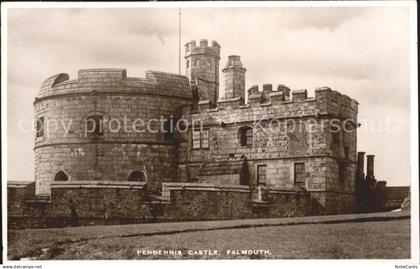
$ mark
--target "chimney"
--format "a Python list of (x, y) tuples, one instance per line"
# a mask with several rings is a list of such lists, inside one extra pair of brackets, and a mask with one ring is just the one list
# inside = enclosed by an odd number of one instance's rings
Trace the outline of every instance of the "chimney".
[(235, 98), (240, 97), (243, 103), (245, 99), (245, 74), (246, 70), (243, 66), (239, 56), (235, 55), (229, 55), (227, 63), (223, 70), (224, 80), (223, 79), (224, 99), (226, 100)]
[(364, 179), (365, 175), (364, 174), (364, 158), (365, 152), (358, 152), (357, 161), (357, 179), (361, 180)]
[(366, 179), (369, 180), (375, 180), (374, 173), (374, 159), (375, 155), (367, 155), (367, 174)]

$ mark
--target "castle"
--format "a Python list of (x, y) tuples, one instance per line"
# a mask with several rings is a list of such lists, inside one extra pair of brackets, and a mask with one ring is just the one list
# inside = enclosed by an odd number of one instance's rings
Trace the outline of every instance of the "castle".
[[(230, 55), (222, 71), (224, 77), (220, 86), (219, 77), (220, 44), (202, 40), (185, 44), (185, 60), (186, 76), (147, 70), (145, 78), (128, 77), (125, 69), (88, 69), (78, 71), (78, 79), (70, 80), (68, 74), (59, 74), (46, 79), (34, 103), (37, 128), (35, 143), (35, 182), (10, 182), (8, 190), (9, 225), (23, 226), (22, 216), (30, 217), (34, 227), (111, 223), (296, 216), (315, 214), (332, 214), (356, 212), (360, 200), (366, 199), (367, 193), (360, 195), (367, 186), (376, 186), (373, 168), (373, 155), (367, 155), (367, 175), (364, 179), (364, 153), (357, 153), (358, 102), (327, 87), (316, 88), (314, 97), (308, 97), (306, 90), (290, 90), (287, 86), (266, 84), (261, 87), (253, 86), (246, 91), (246, 70), (239, 56)], [(136, 130), (147, 125), (149, 132)], [(122, 121), (132, 124), (121, 129)], [(54, 128), (46, 128), (54, 121)]]

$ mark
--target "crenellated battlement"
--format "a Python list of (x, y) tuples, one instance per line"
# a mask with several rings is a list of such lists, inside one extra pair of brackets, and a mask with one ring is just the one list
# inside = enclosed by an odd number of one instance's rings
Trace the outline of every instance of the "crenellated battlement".
[(357, 114), (358, 109), (358, 105), (357, 101), (349, 97), (327, 87), (319, 87), (315, 89), (315, 97), (309, 97), (306, 89), (293, 90), (282, 84), (276, 86), (272, 84), (263, 84), (260, 88), (257, 84), (248, 89), (248, 102), (244, 105), (239, 98), (225, 99), (217, 101), (217, 107), (215, 108), (206, 103), (199, 104), (199, 113), (221, 113), (225, 110), (230, 110), (228, 114), (242, 111), (249, 109), (253, 111), (265, 111), (269, 114), (281, 117), (283, 116), (298, 117), (313, 115), (332, 115), (333, 117), (352, 118)]
[(144, 78), (134, 77), (128, 77), (126, 69), (114, 68), (98, 68), (96, 69), (83, 69), (78, 71), (78, 77), (73, 80), (69, 80), (69, 75), (64, 73), (53, 76), (44, 81), (42, 85), (36, 100), (44, 98), (68, 94), (77, 94), (82, 95), (90, 92), (101, 93), (116, 93), (143, 94), (154, 94), (178, 97), (192, 98), (192, 95), (188, 79), (187, 77), (172, 73), (153, 71), (146, 71), (146, 75)]
[(185, 58), (186, 58), (192, 55), (201, 55), (199, 54), (207, 55), (211, 55), (218, 59), (220, 59), (220, 46), (216, 41), (212, 41), (211, 45), (209, 47), (209, 43), (207, 39), (200, 39), (197, 46), (197, 41), (193, 40), (185, 44)]

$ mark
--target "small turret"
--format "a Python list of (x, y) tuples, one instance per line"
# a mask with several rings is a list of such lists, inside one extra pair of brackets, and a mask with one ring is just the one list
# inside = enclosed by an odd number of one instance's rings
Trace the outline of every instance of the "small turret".
[(186, 73), (186, 75), (189, 79), (191, 84), (196, 85), (198, 89), (198, 96), (200, 101), (208, 100), (215, 105), (218, 98), (219, 84), (219, 70), (220, 50), (220, 46), (215, 40), (210, 47), (206, 39), (201, 39), (198, 47), (196, 41), (191, 41), (185, 44)]
[(224, 90), (224, 99), (231, 99), (239, 97), (244, 104), (245, 98), (245, 74), (246, 70), (243, 66), (239, 56), (235, 55), (228, 56), (227, 64), (223, 70), (224, 78), (223, 88)]

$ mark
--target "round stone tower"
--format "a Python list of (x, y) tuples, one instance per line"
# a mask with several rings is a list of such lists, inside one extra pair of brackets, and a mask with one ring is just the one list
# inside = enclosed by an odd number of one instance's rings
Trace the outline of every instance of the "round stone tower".
[(125, 69), (90, 69), (78, 71), (78, 79), (70, 80), (67, 74), (55, 75), (44, 82), (34, 103), (37, 128), (35, 143), (35, 169), (36, 193), (49, 195), (49, 183), (53, 181), (147, 181), (149, 189), (158, 191), (162, 182), (169, 182), (176, 179), (177, 145), (167, 128), (168, 119), (179, 116), (181, 107), (191, 104), (193, 100), (188, 79), (183, 76), (161, 72), (147, 71), (146, 78), (127, 77)]
[(246, 70), (243, 66), (239, 56), (235, 55), (230, 55), (232, 56), (228, 56), (228, 60), (226, 66), (222, 71), (224, 76), (223, 81), (224, 99), (231, 99), (235, 98), (240, 97), (243, 103), (245, 100), (245, 74)]
[(215, 40), (210, 47), (206, 39), (201, 39), (198, 47), (195, 41), (191, 41), (185, 45), (186, 72), (186, 76), (190, 79), (191, 83), (198, 86), (198, 94), (199, 100), (208, 100), (215, 104), (218, 99), (219, 81), (219, 72), (220, 50), (220, 46)]

